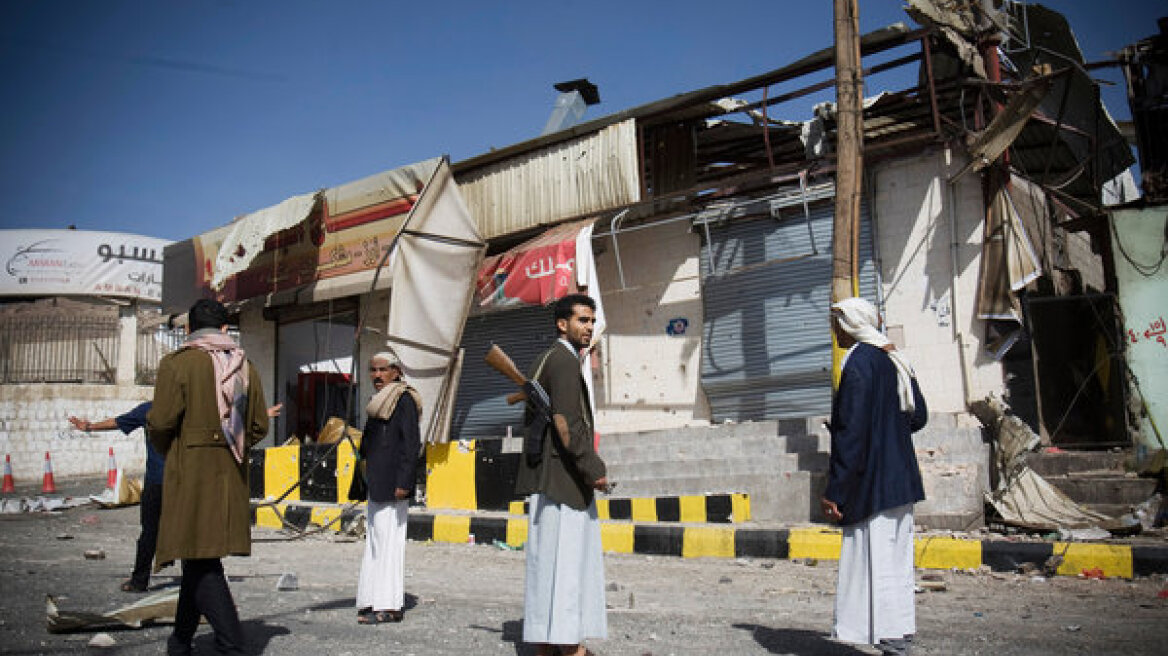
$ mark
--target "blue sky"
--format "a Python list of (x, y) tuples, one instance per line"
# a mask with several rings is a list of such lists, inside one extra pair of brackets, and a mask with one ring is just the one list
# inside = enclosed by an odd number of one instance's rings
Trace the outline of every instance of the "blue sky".
[[(0, 3), (0, 97), (5, 98), (0, 136), (0, 227), (78, 228), (130, 232), (170, 239), (185, 239), (294, 195), (354, 180), (396, 166), (447, 153), (455, 161), (539, 135), (553, 105), (553, 82), (586, 76), (599, 86), (602, 103), (589, 109), (589, 119), (669, 96), (766, 72), (832, 43), (831, 0), (744, 2), (487, 2), (420, 3), (286, 0), (154, 1), (4, 0)], [(1047, 5), (1066, 14), (1089, 61), (1155, 32), (1155, 19), (1168, 9), (1158, 1), (1051, 0)], [(861, 29), (866, 32), (899, 20), (912, 24), (895, 0), (861, 0)], [(1103, 94), (1115, 118), (1129, 117), (1120, 74), (1109, 70), (1098, 74), (1117, 83)], [(805, 106), (784, 104), (781, 118), (805, 120)], [(883, 79), (875, 78), (868, 90), (879, 91)]]

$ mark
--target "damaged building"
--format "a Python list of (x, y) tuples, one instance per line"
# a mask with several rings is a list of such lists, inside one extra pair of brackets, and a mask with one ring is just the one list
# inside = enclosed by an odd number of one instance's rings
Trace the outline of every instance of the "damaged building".
[[(166, 249), (164, 305), (181, 313), (199, 296), (217, 296), (239, 312), (242, 339), (273, 400), (287, 405), (253, 467), (253, 497), (343, 502), (351, 472), (352, 446), (317, 443), (331, 416), (358, 425), (367, 388), (362, 363), (389, 344), (426, 398), (426, 501), (431, 507), (503, 509), (511, 503), (523, 409), (506, 401), (514, 387), (482, 361), (488, 346), (498, 344), (523, 368), (553, 340), (549, 302), (582, 289), (600, 301), (603, 324), (590, 362), (599, 447), (619, 488), (603, 513), (655, 496), (728, 495), (725, 511), (765, 520), (816, 522), (829, 449), (823, 422), (832, 404), (832, 343), (828, 323), (835, 191), (837, 122), (831, 97), (834, 56), (827, 47), (755, 77), (689, 92), (580, 123), (557, 123), (544, 135), (461, 161), (429, 160), (286, 201)], [(928, 498), (916, 508), (919, 524), (960, 530), (983, 525), (986, 494), (998, 487), (990, 436), (970, 407), (988, 398), (1005, 403), (1042, 446), (1095, 451), (1132, 447), (1131, 392), (1104, 189), (1134, 164), (1131, 149), (1104, 107), (1071, 31), (1060, 15), (1039, 5), (1011, 2), (992, 12), (939, 1), (912, 0), (907, 10), (917, 25), (895, 24), (862, 36), (864, 184), (858, 250), (858, 290), (881, 309), (889, 336), (915, 365), (932, 417), (916, 441)], [(560, 90), (588, 103), (600, 92), (584, 82)]]

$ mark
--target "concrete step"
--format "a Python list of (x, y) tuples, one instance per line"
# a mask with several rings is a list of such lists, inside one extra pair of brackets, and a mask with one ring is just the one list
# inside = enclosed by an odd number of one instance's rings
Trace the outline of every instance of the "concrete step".
[(1157, 481), (1153, 479), (1135, 478), (1111, 475), (1078, 475), (1072, 474), (1061, 476), (1045, 476), (1046, 480), (1069, 496), (1073, 500), (1082, 504), (1125, 504), (1134, 505), (1144, 502), (1155, 492)]
[(782, 433), (779, 422), (772, 421), (732, 423), (714, 425), (678, 427), (667, 429), (604, 434), (601, 437), (601, 448), (622, 446), (626, 444), (675, 444), (693, 441), (698, 442), (714, 440), (730, 440), (751, 437), (777, 436)]
[(662, 460), (692, 460), (739, 457), (745, 455), (765, 459), (792, 454), (790, 446), (785, 438), (777, 436), (749, 437), (738, 439), (713, 439), (698, 441), (688, 441), (671, 444), (646, 444), (628, 443), (617, 446), (601, 444), (600, 456), (608, 462), (626, 462), (631, 463)]
[(617, 478), (619, 495), (628, 497), (733, 493), (746, 493), (750, 495), (752, 519), (763, 521), (806, 522), (819, 519), (818, 500), (826, 483), (825, 475), (803, 471), (791, 471), (778, 473), (725, 475), (719, 476), (673, 476), (665, 478), (644, 478), (626, 481)]
[(663, 460), (634, 463), (611, 462), (608, 467), (609, 477), (615, 480), (628, 481), (644, 479), (662, 479), (688, 477), (732, 477), (738, 475), (775, 475), (785, 472), (799, 471), (799, 460), (796, 454), (784, 454), (783, 456), (763, 459), (750, 457), (721, 458), (688, 460)]
[(1095, 471), (1108, 471), (1122, 473), (1124, 469), (1124, 461), (1130, 454), (1125, 451), (1114, 452), (1110, 451), (1059, 451), (1057, 452), (1040, 452), (1027, 454), (1026, 462), (1035, 472), (1044, 477), (1065, 475), (1078, 472)]
[(1137, 504), (1082, 504), (1083, 506), (1092, 511), (1111, 517), (1118, 517), (1132, 513)]

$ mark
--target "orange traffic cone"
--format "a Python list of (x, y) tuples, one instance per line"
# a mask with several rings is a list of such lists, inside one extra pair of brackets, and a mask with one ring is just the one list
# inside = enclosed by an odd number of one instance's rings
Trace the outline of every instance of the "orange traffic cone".
[(14, 480), (12, 472), (10, 455), (6, 453), (6, 458), (4, 468), (2, 489), (0, 489), (0, 493), (11, 493), (15, 491)]
[(57, 492), (53, 475), (50, 453), (46, 451), (45, 460), (44, 473), (42, 487), (42, 493), (52, 494)]
[(117, 482), (117, 467), (113, 449), (111, 445), (109, 452), (107, 475), (107, 489), (115, 489)]

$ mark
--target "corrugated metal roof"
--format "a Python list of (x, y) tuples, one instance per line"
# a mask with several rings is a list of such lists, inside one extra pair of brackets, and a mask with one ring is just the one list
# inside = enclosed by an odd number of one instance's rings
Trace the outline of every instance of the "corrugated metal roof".
[(636, 202), (640, 199), (635, 121), (626, 120), (568, 141), (552, 144), (531, 152), (518, 154), (508, 160), (480, 168), (458, 179), (460, 190), (485, 240)]

